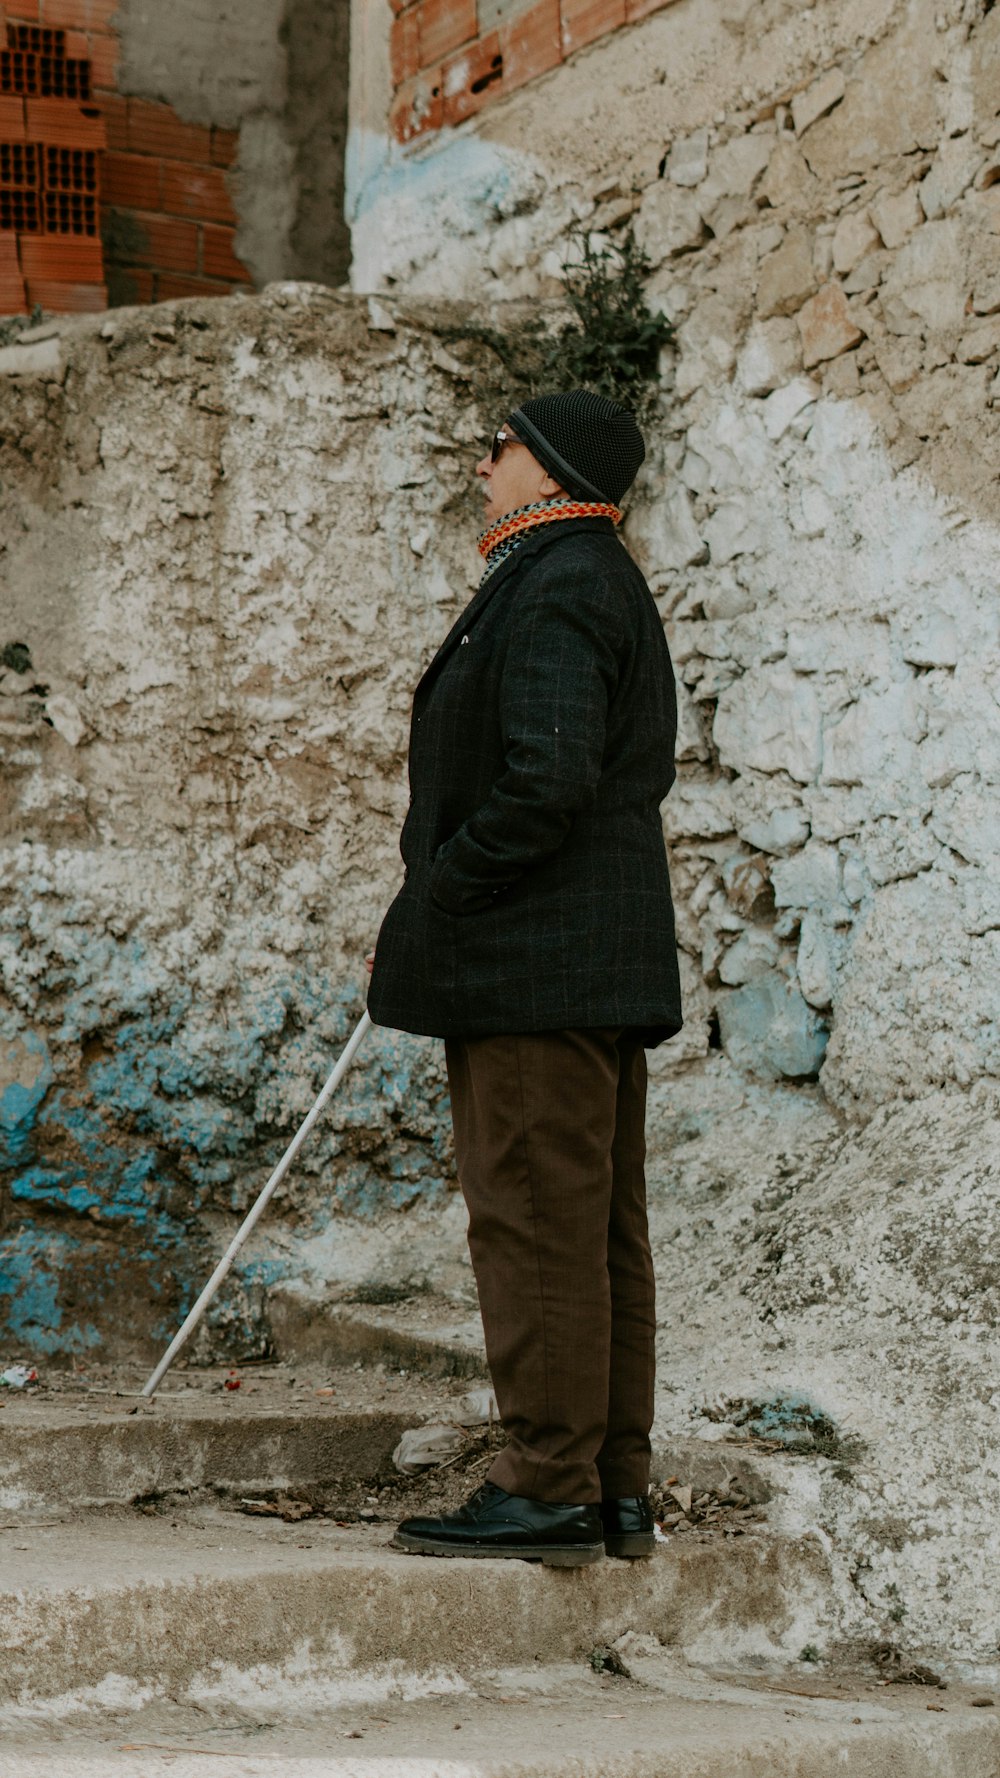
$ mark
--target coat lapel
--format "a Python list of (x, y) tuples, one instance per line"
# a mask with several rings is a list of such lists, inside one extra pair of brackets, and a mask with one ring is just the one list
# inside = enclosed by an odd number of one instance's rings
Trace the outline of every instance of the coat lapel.
[(606, 529), (609, 521), (605, 519), (576, 519), (552, 523), (527, 536), (519, 548), (503, 561), (490, 578), (475, 594), (435, 654), (416, 687), (414, 702), (425, 695), (442, 667), (486, 609), (500, 588), (515, 569), (553, 542), (570, 527), (573, 531), (596, 526)]
[(529, 538), (501, 564), (487, 582), (476, 593), (456, 622), (426, 669), (416, 688), (415, 700), (425, 694), (446, 661), (460, 644), (462, 639), (479, 619), (515, 567), (536, 552), (528, 546), (537, 543), (539, 539)]

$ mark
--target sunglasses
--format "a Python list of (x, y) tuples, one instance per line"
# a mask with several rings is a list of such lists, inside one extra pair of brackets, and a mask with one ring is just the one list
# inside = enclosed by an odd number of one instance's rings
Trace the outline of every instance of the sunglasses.
[(501, 428), (493, 435), (490, 454), (493, 465), (497, 462), (505, 446), (510, 443), (522, 443), (513, 433)]

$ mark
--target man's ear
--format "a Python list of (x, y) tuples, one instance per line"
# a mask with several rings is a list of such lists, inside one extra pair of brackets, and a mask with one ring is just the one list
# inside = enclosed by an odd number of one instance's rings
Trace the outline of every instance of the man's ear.
[(566, 496), (566, 490), (546, 472), (539, 488), (539, 496), (543, 499), (551, 499), (559, 495)]

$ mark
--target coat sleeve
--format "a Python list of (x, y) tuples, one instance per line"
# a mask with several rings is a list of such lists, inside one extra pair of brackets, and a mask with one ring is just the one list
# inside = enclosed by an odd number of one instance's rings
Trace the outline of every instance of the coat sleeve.
[(504, 767), (486, 799), (437, 852), (431, 872), (431, 894), (439, 906), (452, 913), (472, 913), (486, 907), (517, 878), (556, 851), (569, 832), (576, 816), (593, 801), (601, 774), (609, 703), (617, 682), (623, 623), (620, 591), (609, 581), (544, 577), (517, 590), (518, 608), (511, 628), (500, 688), (499, 715), (504, 741)]

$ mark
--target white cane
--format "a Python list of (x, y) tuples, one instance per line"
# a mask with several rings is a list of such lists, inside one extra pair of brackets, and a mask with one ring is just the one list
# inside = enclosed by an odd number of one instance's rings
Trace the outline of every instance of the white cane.
[(241, 1249), (266, 1208), (272, 1196), (351, 1064), (371, 1024), (369, 1013), (365, 1011), (312, 1108), (233, 1239), (219, 1264), (143, 1388), (142, 1396), (151, 1397), (171, 1364), (201, 1320)]

